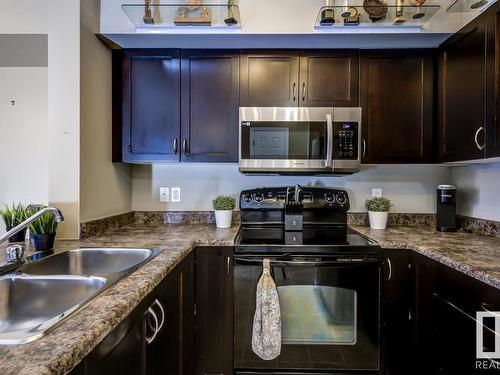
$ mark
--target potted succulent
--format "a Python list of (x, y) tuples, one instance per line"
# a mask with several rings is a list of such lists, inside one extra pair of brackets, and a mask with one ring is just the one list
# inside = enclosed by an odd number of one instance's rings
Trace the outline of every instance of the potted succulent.
[[(58, 223), (54, 215), (50, 212), (46, 212), (37, 219), (29, 226), (32, 236), (36, 251), (48, 251), (53, 249)], [(33, 210), (32, 215), (37, 211)]]
[(232, 210), (235, 208), (236, 202), (234, 198), (227, 196), (218, 196), (212, 201), (215, 212), (216, 226), (218, 228), (230, 228), (232, 221)]
[(373, 229), (386, 229), (388, 216), (388, 213), (393, 206), (390, 199), (383, 197), (378, 197), (366, 200), (365, 206), (368, 210), (370, 226)]
[[(6, 231), (8, 231), (15, 227), (25, 220), (28, 217), (26, 208), (23, 204), (20, 203), (16, 204), (12, 204), (12, 206), (5, 205), (4, 209), (0, 211), (0, 215), (2, 218), (6, 227)], [(26, 235), (26, 229), (24, 229), (9, 238), (9, 242), (24, 242)]]

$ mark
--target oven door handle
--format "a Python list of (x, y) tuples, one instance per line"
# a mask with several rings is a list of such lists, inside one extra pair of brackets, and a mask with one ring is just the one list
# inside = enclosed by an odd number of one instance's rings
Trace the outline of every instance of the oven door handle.
[[(355, 266), (365, 264), (373, 263), (377, 263), (380, 261), (375, 258), (346, 258), (338, 259), (334, 261), (324, 260), (313, 261), (291, 260), (276, 260), (271, 258), (270, 262), (272, 266), (304, 266), (319, 267), (346, 266)], [(234, 257), (234, 261), (238, 264), (238, 263), (248, 265), (261, 265), (263, 260), (267, 257), (252, 258), (240, 257)]]
[(327, 134), (327, 146), (325, 162), (325, 167), (330, 168), (332, 167), (333, 149), (333, 126), (332, 115), (330, 114), (326, 114)]

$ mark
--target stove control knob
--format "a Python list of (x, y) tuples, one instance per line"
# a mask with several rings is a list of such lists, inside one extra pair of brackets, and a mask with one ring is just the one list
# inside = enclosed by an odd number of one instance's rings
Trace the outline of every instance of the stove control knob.
[(332, 204), (335, 200), (335, 198), (333, 194), (331, 193), (325, 193), (324, 197), (325, 201), (329, 204)]
[(259, 203), (263, 201), (264, 199), (264, 195), (261, 193), (259, 193), (255, 195), (255, 201)]
[(346, 203), (347, 199), (346, 195), (342, 193), (336, 195), (336, 200), (340, 205), (344, 205)]
[(252, 196), (249, 194), (245, 194), (243, 197), (243, 201), (246, 203), (250, 203), (252, 200)]

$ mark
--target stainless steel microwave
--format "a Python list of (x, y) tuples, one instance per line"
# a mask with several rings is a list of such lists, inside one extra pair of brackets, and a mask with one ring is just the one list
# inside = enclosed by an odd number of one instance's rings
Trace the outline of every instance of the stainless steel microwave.
[(350, 174), (358, 171), (361, 159), (361, 108), (350, 107), (239, 107), (239, 169), (241, 173), (248, 174), (328, 175)]

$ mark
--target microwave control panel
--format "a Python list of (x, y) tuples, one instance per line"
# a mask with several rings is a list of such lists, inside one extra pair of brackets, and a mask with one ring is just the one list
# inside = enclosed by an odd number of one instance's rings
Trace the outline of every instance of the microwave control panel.
[(358, 145), (359, 133), (359, 122), (333, 122), (334, 144), (333, 151), (334, 149), (333, 160), (357, 160), (359, 153)]

